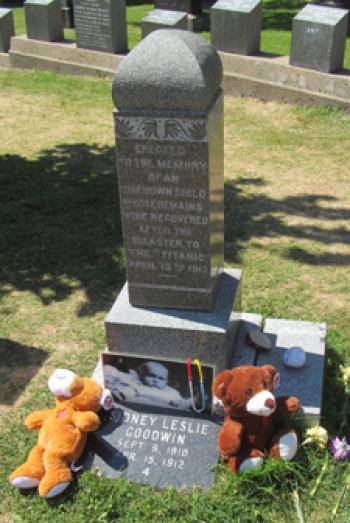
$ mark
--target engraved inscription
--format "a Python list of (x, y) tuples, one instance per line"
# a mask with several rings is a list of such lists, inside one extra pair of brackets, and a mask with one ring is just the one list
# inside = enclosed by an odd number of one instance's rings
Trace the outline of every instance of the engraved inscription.
[(95, 49), (105, 51), (111, 51), (111, 29), (110, 6), (110, 2), (106, 0), (74, 0), (74, 11), (78, 46), (90, 49)]
[[(136, 272), (138, 284), (159, 286), (168, 285), (180, 288), (188, 288), (206, 289), (210, 271), (209, 232), (210, 211), (209, 202), (207, 145), (203, 137), (199, 138), (198, 130), (199, 126), (202, 134), (206, 134), (205, 122), (194, 120), (180, 120), (160, 118), (131, 118), (117, 117), (118, 143), (117, 166), (127, 266), (129, 283), (133, 282), (133, 276)], [(195, 131), (196, 139), (192, 138)]]

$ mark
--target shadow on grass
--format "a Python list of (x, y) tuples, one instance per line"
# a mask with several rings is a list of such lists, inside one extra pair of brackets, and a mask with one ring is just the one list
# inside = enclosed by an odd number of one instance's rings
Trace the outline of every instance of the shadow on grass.
[[(271, 198), (263, 194), (252, 194), (246, 195), (243, 191), (245, 185), (260, 186), (266, 184), (262, 178), (246, 178), (232, 181), (225, 184), (225, 259), (231, 263), (239, 262), (244, 243), (252, 237), (276, 237), (281, 236), (319, 242), (325, 245), (339, 244), (350, 245), (350, 231), (342, 227), (329, 227), (329, 222), (350, 219), (350, 209), (327, 208), (324, 204), (328, 202), (333, 203), (337, 200), (335, 197), (323, 194), (290, 196), (281, 200)], [(319, 254), (311, 253), (301, 247), (293, 247), (284, 253), (285, 258), (312, 265), (332, 265), (343, 266), (350, 263), (350, 258), (347, 254), (323, 252)], [(325, 226), (306, 225), (290, 225), (284, 221), (281, 215), (297, 216), (323, 220)]]
[(37, 348), (21, 344), (4, 338), (0, 338), (0, 405), (13, 405), (20, 396), (28, 384), (44, 363), (48, 355), (44, 350)]
[(293, 19), (306, 4), (306, 2), (295, 0), (283, 0), (279, 1), (275, 0), (268, 0), (263, 3), (263, 29), (283, 30), (290, 31), (292, 27), (292, 23)]
[(30, 160), (17, 155), (0, 156), (1, 205), (0, 210), (0, 241), (2, 248), (0, 254), (0, 297), (10, 292), (14, 288), (18, 291), (31, 291), (40, 298), (43, 304), (64, 300), (76, 289), (84, 290), (86, 300), (79, 310), (79, 315), (91, 315), (110, 306), (125, 278), (122, 251), (122, 242), (116, 178), (114, 170), (114, 149), (109, 147), (89, 146), (82, 144), (65, 144), (42, 152), (36, 159)]

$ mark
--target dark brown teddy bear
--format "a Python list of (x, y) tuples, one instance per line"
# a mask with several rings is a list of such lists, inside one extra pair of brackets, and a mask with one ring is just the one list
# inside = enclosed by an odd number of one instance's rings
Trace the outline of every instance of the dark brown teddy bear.
[(221, 372), (214, 381), (212, 389), (215, 396), (222, 401), (227, 415), (218, 437), (218, 442), (221, 458), (227, 462), (229, 467), (234, 473), (258, 467), (263, 463), (266, 451), (270, 458), (290, 460), (296, 453), (298, 444), (296, 432), (291, 429), (283, 429), (276, 432), (276, 423), (279, 417), (300, 410), (300, 401), (295, 397), (280, 397), (276, 399), (273, 393), (275, 385), (279, 382), (279, 375), (274, 367), (269, 365), (259, 367), (251, 366), (243, 366)]

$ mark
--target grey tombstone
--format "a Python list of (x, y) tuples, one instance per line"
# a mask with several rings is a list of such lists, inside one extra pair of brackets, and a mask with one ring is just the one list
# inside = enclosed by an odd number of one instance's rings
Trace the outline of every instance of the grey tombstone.
[(291, 52), (290, 57), (290, 64), (295, 66), (318, 70), (324, 72), (335, 72), (343, 67), (344, 53), (348, 22), (348, 11), (344, 9), (326, 7), (315, 5), (307, 5), (293, 20)]
[(201, 0), (155, 0), (154, 3), (155, 9), (175, 10), (193, 14), (201, 13)]
[(216, 419), (197, 416), (158, 409), (149, 410), (148, 408), (136, 406), (119, 406), (110, 414), (108, 419), (98, 431), (91, 435), (91, 451), (85, 455), (83, 462), (85, 468), (97, 469), (104, 475), (111, 478), (125, 477), (130, 480), (159, 487), (191, 488), (196, 487), (207, 488), (211, 486), (215, 477), (214, 465), (218, 463), (218, 451), (216, 442), (221, 423)]
[(261, 0), (220, 0), (213, 5), (211, 12), (211, 42), (216, 49), (226, 52), (246, 55), (250, 55), (258, 53), (260, 48), (260, 37), (262, 21), (262, 4)]
[(144, 38), (150, 33), (158, 29), (187, 29), (187, 15), (185, 12), (160, 9), (156, 9), (146, 14), (141, 23), (142, 38)]
[(61, 11), (61, 4), (60, 0), (26, 0), (24, 4), (27, 35), (29, 39), (48, 41), (56, 41), (63, 40), (64, 36), (63, 31), (63, 23)]
[(212, 310), (223, 267), (223, 97), (221, 88), (222, 68), (220, 60), (213, 47), (192, 33), (176, 30), (159, 30), (150, 34), (125, 58), (118, 70), (113, 83), (113, 99), (118, 109), (115, 113), (117, 152), (117, 172), (118, 176), (130, 303), (135, 306), (198, 310)]
[[(267, 319), (265, 323), (264, 332), (270, 336), (274, 346), (272, 351), (259, 353), (257, 360), (257, 365), (273, 364), (281, 374), (281, 385), (276, 391), (276, 396), (294, 395), (300, 398), (304, 418), (303, 423), (310, 426), (319, 424), (321, 415), (323, 380), (325, 357), (326, 324), (303, 321), (299, 321), (275, 319)], [(306, 365), (300, 369), (286, 367), (283, 361), (284, 354), (291, 346), (300, 346), (306, 351)]]
[(14, 36), (14, 29), (13, 14), (11, 9), (0, 8), (0, 53), (7, 53), (10, 47), (11, 37)]
[(74, 28), (74, 23), (73, 4), (73, 0), (61, 0), (61, 8), (62, 12), (63, 24), (65, 28)]
[(125, 53), (128, 49), (126, 13), (126, 0), (74, 0), (74, 14), (77, 42), (77, 47), (104, 52), (115, 53)]

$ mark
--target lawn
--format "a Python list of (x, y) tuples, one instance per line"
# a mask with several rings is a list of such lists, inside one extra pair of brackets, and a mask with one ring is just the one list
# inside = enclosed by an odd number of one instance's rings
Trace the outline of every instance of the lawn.
[[(37, 435), (25, 429), (22, 421), (31, 410), (52, 406), (52, 398), (47, 389), (47, 378), (54, 368), (64, 366), (90, 376), (105, 344), (104, 319), (124, 281), (123, 249), (114, 163), (114, 144), (110, 82), (102, 79), (85, 79), (44, 72), (8, 70), (0, 73), (0, 107), (1, 125), (0, 160), (1, 201), (0, 212), (0, 430), (1, 482), (0, 521), (5, 522), (129, 522), (265, 522), (299, 522), (295, 504), (298, 493), (306, 522), (333, 522), (332, 512), (345, 481), (349, 464), (332, 462), (325, 450), (303, 446), (292, 464), (270, 462), (259, 471), (235, 477), (219, 465), (215, 485), (206, 492), (194, 491), (157, 490), (120, 480), (114, 482), (88, 472), (79, 475), (70, 489), (62, 496), (48, 503), (33, 492), (23, 495), (9, 487), (6, 476), (25, 458)], [(328, 322), (326, 374), (322, 424), (335, 435), (343, 421), (344, 390), (338, 365), (349, 365), (350, 314), (349, 310), (350, 214), (350, 115), (326, 108), (307, 108), (228, 97), (225, 110), (225, 265), (244, 269), (243, 309), (270, 317)], [(344, 496), (337, 510), (337, 521), (350, 521), (350, 494)], [(314, 496), (310, 494), (323, 467), (327, 468)], [(349, 419), (344, 433), (349, 435)]]
[[(261, 50), (264, 52), (284, 55), (288, 55), (290, 51), (292, 19), (301, 9), (306, 4), (298, 0), (263, 0), (263, 29), (261, 35)], [(129, 6), (127, 12), (129, 49), (132, 49), (139, 41), (141, 37), (140, 23), (145, 14), (153, 8), (153, 4), (146, 4), (139, 6)], [(25, 33), (25, 27), (23, 9), (18, 7), (14, 9), (16, 33), (21, 34)], [(350, 38), (347, 37), (344, 63), (344, 67), (350, 69)], [(70, 39), (75, 39), (75, 30), (65, 30), (65, 38)], [(202, 36), (208, 40), (210, 39), (209, 33), (202, 33)], [(0, 6), (5, 2), (0, 1)]]

